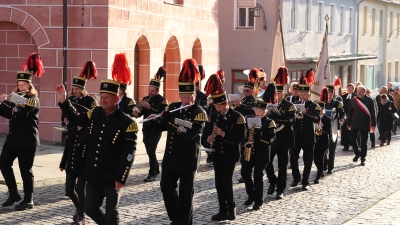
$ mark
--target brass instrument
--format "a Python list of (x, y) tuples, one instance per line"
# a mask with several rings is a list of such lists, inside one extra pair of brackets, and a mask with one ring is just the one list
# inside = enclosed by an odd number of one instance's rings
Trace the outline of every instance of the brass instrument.
[[(244, 151), (245, 161), (249, 162), (251, 160), (251, 156), (253, 152), (254, 144), (253, 146), (254, 140), (253, 138), (253, 141), (247, 141), (244, 145), (244, 149), (245, 147)], [(250, 136), (254, 134), (255, 126), (257, 125), (253, 124), (251, 128), (250, 127), (249, 136)]]
[(304, 117), (303, 113), (302, 112), (302, 108), (303, 110), (305, 105), (303, 104), (294, 104), (296, 107), (296, 114), (295, 112), (296, 119), (303, 119)]
[(143, 109), (143, 102), (150, 102), (151, 97), (150, 95), (148, 99), (143, 98), (142, 101), (133, 108), (133, 111), (135, 111), (139, 113), (141, 113), (141, 112)]

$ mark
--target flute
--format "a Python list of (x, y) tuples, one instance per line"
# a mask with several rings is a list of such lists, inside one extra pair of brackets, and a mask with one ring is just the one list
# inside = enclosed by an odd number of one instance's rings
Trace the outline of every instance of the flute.
[[(161, 117), (161, 115), (162, 113), (158, 114), (157, 114), (150, 118), (142, 119), (144, 120), (139, 121), (140, 124), (154, 119), (160, 117)], [(195, 104), (189, 104), (191, 105), (187, 105), (173, 110), (167, 112), (171, 112), (169, 113), (173, 112), (183, 109), (187, 108)]]

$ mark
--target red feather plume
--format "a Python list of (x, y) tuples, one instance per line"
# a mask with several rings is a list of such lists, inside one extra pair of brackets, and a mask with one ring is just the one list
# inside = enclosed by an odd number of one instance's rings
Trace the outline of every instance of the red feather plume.
[(308, 82), (309, 85), (311, 85), (315, 83), (315, 74), (313, 69), (312, 68), (306, 72), (306, 78)]
[(274, 80), (276, 84), (284, 85), (288, 84), (288, 71), (286, 67), (283, 66), (279, 68), (276, 75)]
[(259, 75), (260, 73), (258, 69), (256, 68), (252, 68), (254, 69), (251, 69), (248, 76), (248, 80), (253, 83), (255, 83), (259, 81)]
[(323, 87), (325, 88), (322, 88), (320, 95), (320, 101), (324, 102), (325, 103), (329, 102), (328, 101), (328, 91), (327, 87)]
[(87, 61), (84, 65), (81, 72), (79, 76), (83, 78), (89, 79), (93, 80), (97, 78), (97, 70), (95, 64), (95, 62), (91, 61)]
[(112, 76), (113, 80), (118, 81), (123, 84), (127, 84), (130, 85), (132, 81), (133, 78), (132, 73), (128, 65), (128, 62), (125, 53), (120, 53), (115, 55), (114, 60), (112, 67)]
[(217, 72), (217, 74), (220, 78), (222, 80), (225, 76), (225, 74), (223, 70), (221, 69), (220, 68)]
[(336, 86), (341, 86), (342, 85), (340, 77), (337, 77), (336, 75), (335, 80), (333, 85)]
[(165, 81), (166, 77), (166, 72), (167, 70), (165, 66), (161, 66), (161, 68), (160, 66), (157, 72), (154, 76), (154, 79), (161, 81), (162, 78), (164, 78), (163, 81)]
[(200, 74), (200, 80), (201, 82), (204, 78), (205, 80), (205, 71), (203, 67), (203, 65), (198, 65), (198, 69)]
[(299, 80), (299, 85), (308, 85), (308, 81), (306, 77), (303, 75), (302, 74)]
[(179, 77), (179, 82), (190, 82), (194, 84), (198, 82), (200, 79), (200, 74), (197, 68), (197, 64), (195, 59), (191, 58), (190, 58), (188, 59), (187, 59), (183, 62), (181, 71)]
[(43, 65), (40, 54), (35, 52), (31, 54), (30, 55), (24, 64), (23, 63), (22, 70), (25, 71), (27, 70), (33, 74), (31, 75), (36, 75), (37, 77), (41, 77), (42, 74), (45, 73), (43, 66)]
[(205, 93), (207, 97), (211, 94), (219, 94), (223, 92), (224, 90), (221, 80), (217, 74), (212, 74), (207, 81), (204, 88)]

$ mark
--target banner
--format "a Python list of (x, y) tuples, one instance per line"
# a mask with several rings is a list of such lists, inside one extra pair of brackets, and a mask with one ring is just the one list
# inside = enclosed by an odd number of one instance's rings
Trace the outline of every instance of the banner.
[(272, 80), (274, 79), (276, 74), (277, 74), (278, 69), (282, 66), (286, 66), (285, 64), (284, 51), (284, 47), (282, 41), (281, 27), (281, 23), (279, 20), (278, 22), (274, 44), (272, 58), (271, 70), (270, 77), (270, 81), (273, 82)]

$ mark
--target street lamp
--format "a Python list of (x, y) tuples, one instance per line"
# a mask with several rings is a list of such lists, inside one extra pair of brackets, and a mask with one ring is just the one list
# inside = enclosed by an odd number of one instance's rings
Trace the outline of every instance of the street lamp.
[(255, 8), (254, 9), (254, 17), (260, 17), (262, 12), (263, 16), (263, 26), (264, 30), (267, 30), (266, 22), (266, 18), (264, 10), (262, 6), (258, 3), (257, 3)]

